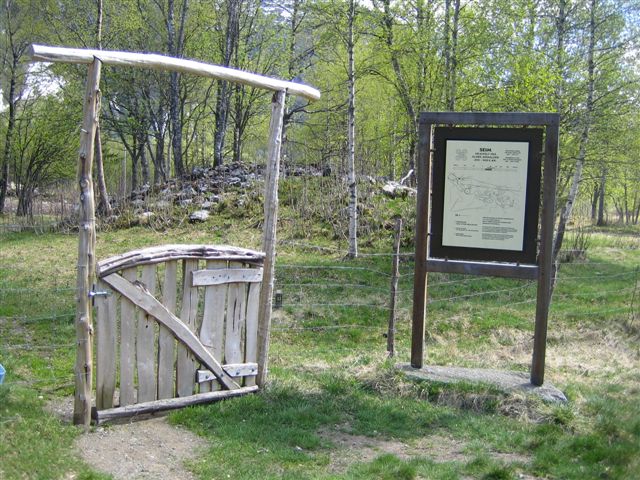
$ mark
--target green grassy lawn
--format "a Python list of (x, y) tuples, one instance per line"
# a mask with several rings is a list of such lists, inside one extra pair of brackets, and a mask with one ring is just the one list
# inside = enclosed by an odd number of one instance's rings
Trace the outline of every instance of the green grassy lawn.
[[(298, 230), (285, 228), (279, 239), (276, 288), (283, 291), (283, 308), (274, 312), (268, 388), (256, 395), (176, 412), (169, 419), (199, 433), (209, 445), (207, 452), (189, 466), (201, 478), (347, 478), (432, 479), (487, 478), (623, 479), (640, 477), (640, 329), (638, 279), (640, 252), (637, 244), (638, 232), (593, 233), (586, 260), (562, 265), (550, 315), (546, 379), (564, 391), (570, 400), (567, 405), (545, 404), (539, 399), (501, 393), (489, 387), (408, 382), (393, 366), (409, 359), (413, 263), (408, 260), (401, 263), (396, 358), (386, 358), (390, 266), (391, 237), (381, 235), (355, 260), (343, 260), (341, 242), (300, 237)], [(0, 361), (8, 371), (0, 397), (0, 478), (103, 478), (78, 459), (72, 441), (80, 432), (45, 412), (48, 400), (73, 394), (75, 241), (75, 235), (0, 234)], [(536, 284), (523, 281), (431, 274), (425, 363), (528, 371), (531, 355)], [(138, 228), (100, 232), (97, 248), (99, 259), (135, 248), (164, 243), (228, 243), (256, 249), (261, 240), (252, 215), (230, 226), (224, 216), (202, 226), (180, 225), (169, 230)]]

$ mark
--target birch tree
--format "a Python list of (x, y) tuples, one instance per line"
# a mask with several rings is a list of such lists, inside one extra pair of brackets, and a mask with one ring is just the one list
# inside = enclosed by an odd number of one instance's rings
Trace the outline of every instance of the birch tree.
[[(220, 81), (217, 88), (215, 118), (214, 143), (214, 166), (218, 166), (224, 164), (224, 150), (226, 133), (230, 107), (232, 89), (230, 87), (229, 82), (224, 81)], [(221, 39), (222, 66), (229, 67), (236, 54), (239, 42), (241, 5), (241, 0), (226, 0), (225, 4), (226, 8), (226, 21), (224, 33)]]
[(9, 180), (10, 167), (14, 161), (13, 154), (13, 147), (15, 138), (16, 120), (25, 82), (26, 70), (23, 56), (34, 34), (34, 26), (30, 16), (29, 4), (15, 0), (7, 0), (0, 3), (0, 12), (2, 23), (0, 30), (2, 50), (2, 88), (3, 100), (7, 107), (7, 119), (4, 137), (4, 147), (0, 167), (0, 214), (4, 212)]
[[(579, 104), (584, 106), (574, 118), (573, 124), (578, 127), (565, 133), (565, 141), (573, 134), (577, 145), (575, 161), (569, 183), (568, 192), (561, 208), (554, 243), (554, 259), (558, 257), (570, 218), (575, 207), (589, 156), (593, 153), (592, 136), (595, 130), (611, 128), (611, 124), (607, 124), (608, 111), (615, 116), (625, 115), (624, 99), (618, 94), (631, 82), (624, 73), (625, 61), (625, 52), (633, 49), (637, 41), (635, 26), (627, 24), (626, 18), (633, 18), (632, 11), (637, 14), (637, 7), (625, 2), (616, 2), (605, 0), (589, 0), (583, 4), (579, 4), (570, 9), (565, 1), (560, 1), (556, 23), (558, 39), (556, 56), (558, 64), (569, 55), (568, 48), (565, 43), (567, 14), (573, 14), (575, 23), (584, 22), (583, 50), (574, 48), (571, 53), (579, 55), (583, 52), (586, 59), (582, 76), (585, 80), (577, 85), (570, 86), (568, 81), (562, 80), (558, 98), (559, 109), (568, 104), (567, 97), (572, 94), (575, 102), (575, 95), (582, 93), (583, 99)], [(606, 165), (602, 165), (598, 170), (598, 198), (600, 205), (604, 206), (604, 201), (607, 173)], [(581, 77), (580, 72), (565, 70), (561, 63), (557, 68), (564, 72), (564, 77)], [(601, 216), (603, 221), (604, 209)], [(628, 13), (625, 9), (631, 9)]]
[(347, 15), (347, 25), (348, 31), (346, 41), (348, 60), (348, 87), (349, 93), (347, 110), (348, 114), (347, 124), (348, 132), (347, 138), (348, 172), (349, 208), (349, 239), (348, 258), (354, 258), (358, 256), (358, 198), (356, 174), (355, 159), (355, 129), (356, 125), (355, 108), (356, 95), (355, 84), (356, 80), (355, 69), (355, 51), (354, 28), (356, 17), (356, 0), (349, 0), (349, 5)]

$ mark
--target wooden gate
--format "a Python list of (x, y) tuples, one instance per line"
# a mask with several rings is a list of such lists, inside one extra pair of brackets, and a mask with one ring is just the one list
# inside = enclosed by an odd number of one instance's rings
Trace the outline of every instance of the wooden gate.
[(144, 414), (236, 396), (256, 391), (258, 311), (264, 253), (229, 246), (187, 245), (166, 245), (133, 251), (98, 262), (99, 283), (93, 293), (97, 310), (96, 331), (96, 407), (92, 414), (97, 423), (116, 418)]

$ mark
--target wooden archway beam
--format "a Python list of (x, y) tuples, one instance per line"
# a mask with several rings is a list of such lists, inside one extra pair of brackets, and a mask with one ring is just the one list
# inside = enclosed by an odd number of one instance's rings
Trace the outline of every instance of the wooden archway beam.
[(191, 60), (182, 59), (156, 54), (151, 54), (115, 51), (55, 47), (32, 44), (28, 53), (33, 61), (81, 64), (90, 64), (97, 58), (103, 65), (117, 65), (179, 72), (193, 74), (199, 76), (234, 82), (278, 92), (279, 91), (287, 91), (289, 95), (297, 95), (312, 101), (319, 99), (321, 95), (317, 89), (306, 85), (277, 79), (253, 73)]

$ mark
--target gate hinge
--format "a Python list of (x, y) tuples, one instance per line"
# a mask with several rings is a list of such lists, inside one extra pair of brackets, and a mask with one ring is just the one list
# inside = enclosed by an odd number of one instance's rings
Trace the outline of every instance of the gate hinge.
[(94, 289), (88, 292), (88, 297), (91, 299), (92, 305), (95, 305), (95, 298), (98, 297), (106, 297), (112, 295), (112, 291), (97, 291), (95, 290), (95, 286), (94, 284)]
[(88, 294), (89, 297), (92, 298), (100, 296), (109, 296), (113, 293), (109, 291), (90, 291)]

